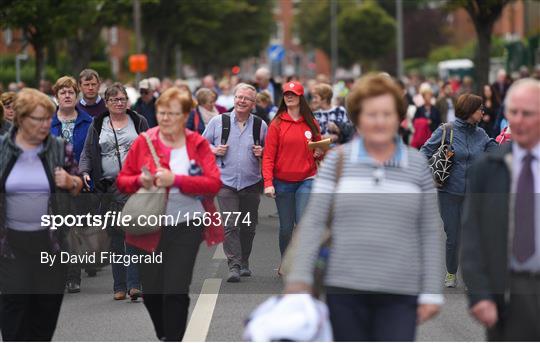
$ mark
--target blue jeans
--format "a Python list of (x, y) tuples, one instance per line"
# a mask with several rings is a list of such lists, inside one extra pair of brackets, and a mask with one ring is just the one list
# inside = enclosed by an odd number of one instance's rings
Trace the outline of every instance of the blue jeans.
[(446, 242), (446, 263), (447, 273), (456, 274), (458, 269), (458, 264), (459, 250), (461, 231), (461, 225), (462, 211), (464, 196), (456, 195), (444, 192), (438, 192), (439, 208), (444, 225), (444, 229), (447, 237)]
[(279, 238), (279, 246), (282, 257), (291, 239), (294, 227), (299, 223), (308, 201), (312, 186), (313, 179), (310, 179), (299, 182), (285, 182), (275, 179), (273, 181), (276, 194), (275, 200), (278, 211), (280, 225)]
[[(140, 285), (138, 267), (136, 264), (131, 264), (127, 267), (122, 264), (124, 263), (112, 263), (113, 283), (113, 290), (115, 293), (121, 291), (125, 292), (133, 288), (140, 289)], [(125, 254), (130, 255), (136, 253), (135, 248), (124, 244), (124, 236), (115, 232), (111, 236), (111, 251), (117, 254)]]

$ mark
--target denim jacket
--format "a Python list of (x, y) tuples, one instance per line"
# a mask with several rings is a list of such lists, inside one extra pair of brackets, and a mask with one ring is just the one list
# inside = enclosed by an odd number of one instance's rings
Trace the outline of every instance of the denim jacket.
[[(438, 191), (459, 195), (463, 195), (466, 191), (466, 186), (467, 172), (474, 160), (484, 152), (495, 150), (498, 146), (496, 142), (488, 136), (484, 130), (476, 125), (470, 124), (457, 117), (453, 125), (453, 139), (451, 147), (454, 152), (454, 162), (450, 172), (450, 176), (444, 185)], [(440, 146), (443, 130), (442, 125), (435, 130), (430, 138), (422, 147), (420, 150), (428, 160)], [(450, 130), (447, 129), (445, 141), (449, 143), (450, 137)]]

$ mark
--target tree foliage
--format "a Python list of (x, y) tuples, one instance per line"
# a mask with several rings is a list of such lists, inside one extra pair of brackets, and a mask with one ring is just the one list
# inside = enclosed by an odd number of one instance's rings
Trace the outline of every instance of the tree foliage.
[[(374, 66), (374, 63), (391, 49), (395, 41), (395, 20), (373, 0), (367, 0), (359, 3), (348, 0), (337, 0), (338, 42), (339, 64), (349, 66), (357, 62), (361, 62), (368, 66)], [(318, 48), (330, 54), (330, 27), (331, 23), (330, 16), (330, 0), (322, 1), (303, 0), (299, 6), (299, 14), (296, 19), (298, 33), (303, 45), (308, 48)]]
[(370, 1), (364, 1), (361, 5), (341, 13), (338, 22), (341, 34), (339, 43), (345, 47), (344, 63), (349, 64), (359, 61), (372, 65), (379, 58), (385, 55), (395, 44), (395, 33), (396, 27), (394, 19), (389, 16), (383, 9), (374, 2)]
[(57, 37), (63, 35), (67, 32), (67, 25), (69, 25), (69, 20), (66, 14), (69, 12), (66, 7), (66, 2), (58, 0), (44, 0), (40, 1), (26, 0), (0, 0), (0, 26), (3, 28), (20, 28), (29, 44), (34, 48), (36, 56), (35, 63), (36, 63), (35, 76), (36, 82), (40, 78), (44, 71), (45, 57), (45, 48), (48, 43)]
[[(201, 72), (215, 71), (239, 63), (242, 58), (257, 55), (267, 44), (273, 29), (273, 1), (245, 0), (191, 0), (187, 1), (167, 0), (141, 0), (142, 8), (142, 31), (145, 43), (145, 51), (149, 56), (150, 72), (160, 76), (172, 74), (175, 48), (179, 46), (185, 59), (195, 64)], [(132, 0), (0, 0), (0, 28), (13, 28), (22, 30), (27, 41), (34, 49), (36, 56), (36, 81), (42, 76), (47, 55), (54, 57), (59, 41), (66, 42), (67, 52), (71, 62), (71, 70), (76, 73), (89, 64), (95, 49), (99, 44), (101, 30), (105, 27), (116, 25), (132, 25)]]
[(478, 43), (475, 55), (476, 90), (480, 90), (483, 85), (488, 83), (489, 79), (490, 54), (491, 46), (491, 37), (494, 25), (501, 15), (504, 8), (512, 0), (452, 0), (447, 2), (447, 6), (448, 10), (454, 10), (458, 8), (464, 8), (467, 12), (473, 23), (477, 36)]
[(143, 7), (143, 33), (145, 37), (146, 50), (150, 55), (150, 68), (157, 75), (163, 76), (171, 73), (175, 48), (180, 47), (183, 57), (197, 66), (200, 72), (213, 72), (238, 63), (245, 57), (256, 56), (267, 44), (273, 29), (272, 1), (242, 0), (231, 0), (211, 1), (207, 0), (191, 1), (162, 1), (148, 2)]

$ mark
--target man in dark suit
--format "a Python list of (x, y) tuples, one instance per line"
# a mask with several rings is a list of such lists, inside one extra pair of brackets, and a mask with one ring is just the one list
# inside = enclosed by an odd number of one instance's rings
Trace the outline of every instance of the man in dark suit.
[(507, 93), (506, 113), (512, 132), (512, 143), (501, 146), (497, 153), (484, 155), (469, 170), (469, 191), (464, 204), (462, 263), (463, 276), (467, 286), (471, 315), (487, 328), (488, 339), (492, 341), (540, 341), (540, 81), (532, 79), (523, 79), (513, 84)]

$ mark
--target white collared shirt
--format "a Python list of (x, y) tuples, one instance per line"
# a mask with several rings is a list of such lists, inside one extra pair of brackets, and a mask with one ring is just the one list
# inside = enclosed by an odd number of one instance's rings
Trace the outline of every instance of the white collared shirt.
[[(518, 262), (512, 254), (511, 259), (511, 269), (515, 271), (523, 271), (540, 272), (540, 142), (530, 151), (534, 157), (531, 164), (534, 182), (535, 202), (535, 254), (523, 263)], [(516, 143), (515, 142), (512, 146), (512, 177), (511, 192), (516, 194), (518, 179), (522, 169), (523, 163), (523, 159), (529, 151), (525, 150)]]
[[(86, 106), (88, 105), (86, 101), (85, 101), (83, 97), (81, 97), (80, 101), (79, 101), (81, 105)], [(96, 104), (97, 104), (103, 99), (98, 95), (96, 99), (95, 105)]]

